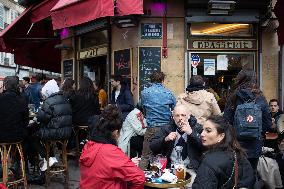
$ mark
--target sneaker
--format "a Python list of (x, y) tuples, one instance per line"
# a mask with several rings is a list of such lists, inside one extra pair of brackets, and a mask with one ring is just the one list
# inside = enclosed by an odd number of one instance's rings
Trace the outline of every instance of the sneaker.
[[(56, 163), (58, 163), (58, 160), (54, 157), (50, 157), (49, 160), (49, 167), (51, 167)], [(44, 157), (43, 164), (40, 168), (41, 171), (46, 171), (47, 169), (47, 162), (45, 158)]]
[(57, 161), (56, 157), (50, 157), (49, 160), (49, 166), (51, 167), (56, 163), (58, 163), (58, 159)]
[(43, 164), (40, 168), (41, 171), (46, 171), (47, 169), (47, 162), (45, 158), (43, 160)]

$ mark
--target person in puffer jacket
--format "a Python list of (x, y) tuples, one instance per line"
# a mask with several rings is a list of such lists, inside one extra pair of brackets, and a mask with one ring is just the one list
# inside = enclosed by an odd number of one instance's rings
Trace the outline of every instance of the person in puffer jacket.
[(45, 99), (42, 106), (39, 110), (37, 114), (37, 121), (40, 122), (40, 128), (37, 134), (42, 140), (58, 140), (67, 139), (70, 137), (72, 130), (72, 111), (71, 106), (66, 98), (62, 93), (59, 93), (59, 88), (55, 80), (51, 80), (46, 83), (42, 89), (42, 94)]

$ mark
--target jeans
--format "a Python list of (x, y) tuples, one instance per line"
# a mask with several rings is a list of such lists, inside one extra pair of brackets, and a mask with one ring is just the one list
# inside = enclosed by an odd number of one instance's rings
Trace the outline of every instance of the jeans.
[(141, 160), (139, 164), (139, 166), (142, 170), (146, 170), (149, 164), (149, 160), (151, 155), (152, 155), (152, 152), (150, 148), (150, 144), (151, 140), (160, 129), (159, 127), (149, 127), (151, 128), (147, 128), (147, 129), (144, 136), (143, 148), (142, 153)]

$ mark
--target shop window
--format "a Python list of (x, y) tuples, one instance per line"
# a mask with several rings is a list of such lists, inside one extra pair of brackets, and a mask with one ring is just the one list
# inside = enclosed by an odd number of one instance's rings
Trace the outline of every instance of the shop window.
[(214, 92), (218, 102), (221, 98), (225, 98), (236, 88), (236, 82), (237, 74), (243, 69), (255, 69), (255, 55), (253, 52), (249, 53), (239, 53), (191, 53), (191, 75), (200, 75), (205, 78), (207, 87), (212, 89)]
[(236, 23), (227, 24), (213, 23), (192, 23), (190, 27), (190, 35), (195, 36), (241, 36), (245, 37), (246, 36), (252, 36), (253, 34), (253, 26), (252, 24)]
[(80, 45), (81, 49), (84, 49), (96, 46), (105, 45), (103, 44), (108, 44), (108, 39), (107, 30), (104, 30), (100, 31), (96, 31), (90, 32), (81, 36), (80, 39)]

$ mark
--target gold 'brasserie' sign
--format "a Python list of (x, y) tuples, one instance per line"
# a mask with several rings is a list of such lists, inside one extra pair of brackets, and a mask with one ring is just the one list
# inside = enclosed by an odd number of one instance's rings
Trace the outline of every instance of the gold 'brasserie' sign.
[(107, 47), (100, 47), (98, 48), (94, 48), (79, 52), (78, 54), (78, 58), (81, 59), (91, 58), (94, 57), (102, 55), (107, 55)]
[(188, 48), (190, 49), (199, 50), (256, 50), (256, 41), (254, 40), (189, 40)]

